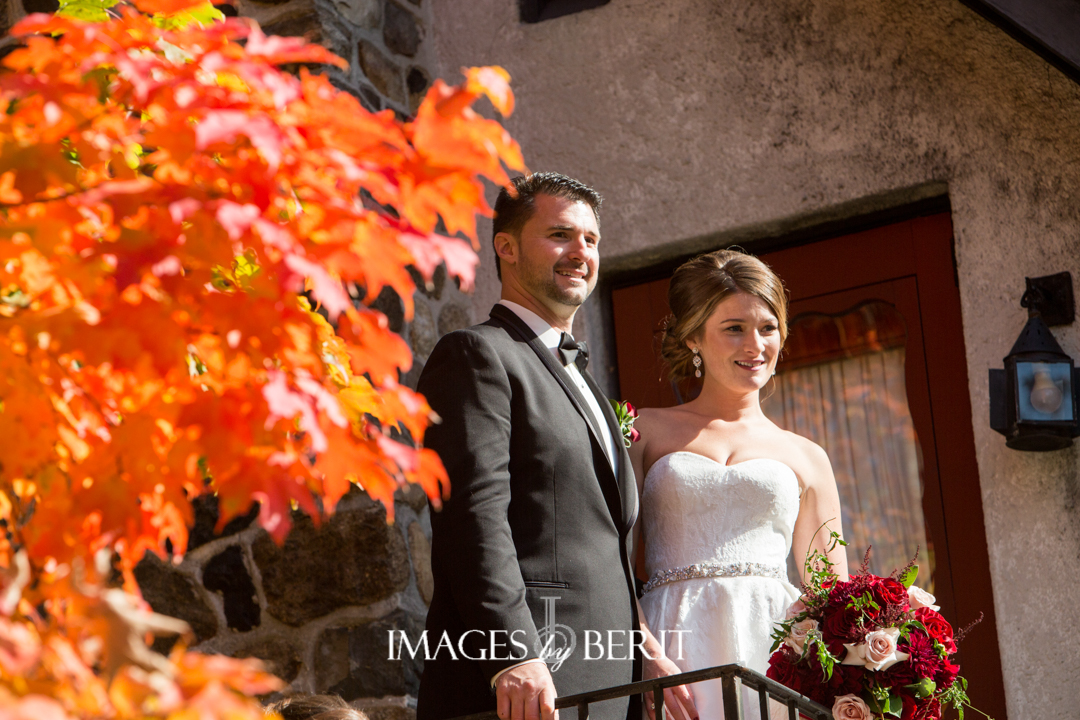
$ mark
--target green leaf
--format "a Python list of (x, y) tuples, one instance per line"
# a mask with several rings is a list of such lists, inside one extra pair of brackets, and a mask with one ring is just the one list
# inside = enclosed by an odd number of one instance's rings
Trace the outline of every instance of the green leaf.
[(905, 571), (898, 579), (905, 588), (910, 588), (913, 584), (919, 573), (919, 565), (913, 565)]
[(246, 287), (250, 285), (250, 280), (260, 272), (261, 268), (257, 263), (258, 257), (253, 249), (247, 248), (243, 254), (235, 257), (233, 265), (233, 275), (239, 285)]
[(117, 4), (120, 0), (61, 0), (56, 14), (62, 16), (90, 22), (101, 22), (110, 18), (106, 10)]
[(825, 681), (830, 680), (833, 674), (835, 665), (837, 664), (838, 660), (830, 651), (824, 641), (820, 631), (815, 630), (808, 632), (803, 654), (803, 657), (813, 648), (816, 652), (819, 663), (822, 668)]
[(887, 714), (900, 717), (903, 707), (902, 699), (898, 696), (890, 693), (888, 700)]
[(905, 688), (911, 691), (916, 698), (923, 698), (931, 696), (936, 691), (936, 683), (930, 678), (922, 678), (919, 682), (905, 686)]
[(217, 21), (225, 20), (225, 15), (208, 1), (203, 4), (182, 12), (171, 15), (156, 14), (152, 21), (161, 29), (172, 30), (182, 29), (194, 23), (201, 25), (207, 25)]
[(16, 287), (10, 287), (0, 294), (0, 304), (22, 309), (29, 307), (31, 303), (31, 297), (20, 288)]
[[(905, 639), (909, 636), (912, 630), (920, 630), (929, 637), (929, 634), (924, 625), (924, 624), (917, 620), (908, 620), (901, 627), (901, 637)], [(936, 640), (934, 644), (940, 644)]]
[(863, 696), (873, 715), (884, 715), (887, 711), (887, 701), (881, 701), (872, 693)]
[(187, 357), (189, 376), (195, 377), (206, 373), (208, 369), (200, 358), (193, 353), (189, 353)]

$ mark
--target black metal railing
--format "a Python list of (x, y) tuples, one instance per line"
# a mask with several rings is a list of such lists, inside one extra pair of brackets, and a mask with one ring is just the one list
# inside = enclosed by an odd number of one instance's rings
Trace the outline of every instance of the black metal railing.
[[(590, 704), (613, 699), (641, 694), (645, 700), (650, 693), (656, 706), (656, 720), (665, 720), (663, 692), (666, 688), (720, 678), (721, 682), (725, 719), (732, 720), (743, 717), (740, 707), (737, 678), (743, 686), (757, 692), (760, 716), (764, 720), (770, 717), (769, 698), (788, 708), (788, 720), (798, 720), (800, 714), (812, 720), (832, 720), (831, 711), (818, 703), (754, 671), (737, 664), (730, 664), (694, 671), (558, 698), (555, 704), (556, 709), (573, 708), (578, 709), (578, 720), (588, 720)], [(454, 720), (498, 720), (496, 710), (459, 717)]]

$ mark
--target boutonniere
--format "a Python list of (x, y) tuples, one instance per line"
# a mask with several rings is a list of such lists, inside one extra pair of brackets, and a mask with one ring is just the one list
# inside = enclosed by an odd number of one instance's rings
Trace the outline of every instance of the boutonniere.
[(632, 442), (637, 442), (641, 434), (633, 427), (637, 416), (637, 412), (633, 405), (628, 401), (620, 402), (614, 399), (609, 400), (613, 408), (616, 415), (623, 438), (623, 443), (626, 448), (630, 448)]

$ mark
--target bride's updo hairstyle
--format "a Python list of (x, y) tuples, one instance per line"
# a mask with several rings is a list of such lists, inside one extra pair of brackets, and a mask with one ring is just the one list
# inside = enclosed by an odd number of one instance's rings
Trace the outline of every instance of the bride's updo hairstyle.
[(677, 382), (694, 375), (693, 354), (686, 341), (699, 337), (705, 323), (720, 302), (737, 292), (746, 292), (763, 300), (777, 318), (782, 347), (787, 335), (787, 295), (781, 281), (763, 261), (740, 251), (724, 249), (697, 256), (679, 267), (673, 274), (668, 291), (669, 306), (672, 314), (667, 318), (661, 345), (661, 356), (667, 367), (672, 380)]

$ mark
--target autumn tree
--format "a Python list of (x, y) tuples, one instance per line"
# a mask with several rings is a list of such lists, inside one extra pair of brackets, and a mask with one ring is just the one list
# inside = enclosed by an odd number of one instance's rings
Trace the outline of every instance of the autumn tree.
[[(481, 178), (506, 183), (505, 167), (523, 169), (519, 148), (499, 125), (471, 109), (483, 95), (505, 116), (514, 105), (506, 73), (498, 68), (469, 69), (457, 88), (436, 82), (412, 120), (400, 123), (389, 110), (374, 115), (306, 66), (345, 64), (322, 47), (266, 35), (247, 20), (210, 21), (211, 7), (193, 0), (80, 0), (68, 4), (69, 16), (32, 15), (13, 29), (23, 44), (3, 59), (0, 93), (0, 526), (0, 718), (257, 717), (262, 711), (250, 696), (277, 687), (254, 663), (187, 652), (181, 642), (168, 659), (147, 650), (149, 633), (184, 631), (182, 623), (150, 613), (139, 597), (132, 570), (146, 552), (183, 554), (195, 498), (212, 492), (219, 500), (221, 525), (258, 503), (258, 522), (279, 542), (288, 533), (291, 509), (298, 507), (319, 520), (355, 482), (392, 512), (395, 488), (418, 482), (435, 504), (447, 491), (445, 470), (422, 441), (432, 413), (422, 397), (397, 383), (412, 362), (409, 349), (381, 315), (349, 296), (370, 300), (390, 286), (410, 305), (414, 287), (409, 265), (428, 278), (441, 262), (467, 289), (474, 275), (475, 213), (487, 211)], [(281, 71), (282, 64), (300, 64), (298, 77)]]

